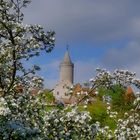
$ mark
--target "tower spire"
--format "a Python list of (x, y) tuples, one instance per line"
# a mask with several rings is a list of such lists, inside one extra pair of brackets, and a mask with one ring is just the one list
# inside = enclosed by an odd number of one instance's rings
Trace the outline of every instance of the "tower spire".
[(69, 45), (67, 45), (66, 48), (66, 50), (62, 64), (63, 63), (64, 65), (64, 63), (67, 64), (72, 64), (71, 59), (69, 53)]
[(66, 50), (63, 60), (60, 65), (60, 81), (70, 81), (68, 82), (73, 83), (73, 73), (74, 65), (71, 60), (69, 53), (69, 47), (67, 44), (66, 49)]
[(67, 43), (66, 48), (67, 52), (69, 49), (69, 45)]

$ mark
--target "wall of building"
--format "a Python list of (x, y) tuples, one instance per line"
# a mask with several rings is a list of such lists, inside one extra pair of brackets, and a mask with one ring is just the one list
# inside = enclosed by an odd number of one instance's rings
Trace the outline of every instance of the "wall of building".
[(73, 83), (73, 77), (74, 73), (73, 70), (73, 65), (69, 64), (68, 65), (64, 64), (66, 65), (62, 64), (60, 66), (60, 81), (70, 81), (68, 82)]
[(72, 85), (70, 82), (68, 82), (64, 81), (66, 82), (61, 82), (57, 85), (56, 86), (54, 89), (53, 93), (55, 97), (55, 98), (59, 100), (60, 98), (60, 100), (64, 98), (65, 98), (69, 99), (70, 97), (70, 96), (69, 92)]

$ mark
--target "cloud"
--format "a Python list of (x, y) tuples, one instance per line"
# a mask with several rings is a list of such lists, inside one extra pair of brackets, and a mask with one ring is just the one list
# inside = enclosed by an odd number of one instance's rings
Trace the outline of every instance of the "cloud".
[(132, 34), (134, 38), (134, 39), (138, 39), (139, 41), (140, 37), (140, 17), (138, 18), (134, 18), (131, 23), (132, 27)]
[(94, 75), (95, 77), (95, 70), (98, 66), (99, 68), (99, 64), (98, 64), (93, 60), (92, 59), (88, 61), (88, 64), (87, 61), (76, 61), (75, 64), (75, 83), (79, 83), (77, 82), (82, 83), (84, 83), (88, 81), (89, 81), (89, 79), (93, 77)]
[[(46, 31), (50, 29), (55, 30), (56, 34), (56, 46), (62, 46), (68, 42), (75, 47), (78, 43), (79, 44), (77, 48), (81, 48), (88, 49), (88, 46), (84, 45), (89, 43), (91, 47), (105, 46), (112, 43), (127, 41), (125, 46), (120, 45), (111, 48), (107, 46), (105, 51), (100, 54), (100, 51), (97, 51), (96, 61), (101, 56), (103, 57), (98, 65), (97, 62), (93, 61), (94, 57), (90, 58), (88, 56), (88, 61), (83, 60), (85, 58), (76, 60), (75, 65), (75, 82), (83, 82), (89, 79), (94, 73), (94, 69), (99, 66), (111, 69), (120, 68), (128, 69), (133, 70), (139, 73), (140, 65), (139, 61), (140, 59), (140, 54), (139, 56), (140, 48), (140, 7), (139, 9), (140, 1), (138, 0), (133, 1), (131, 0), (83, 0), (68, 0), (70, 1), (62, 0), (32, 0), (31, 4), (25, 11), (25, 23), (40, 24), (44, 26)], [(54, 61), (55, 57), (50, 64), (43, 66), (44, 72), (42, 72), (45, 76), (46, 82), (45, 80), (46, 85), (54, 85), (59, 79), (59, 60), (55, 60)], [(78, 52), (82, 53), (82, 49), (78, 49), (77, 53)], [(105, 45), (94, 45), (100, 43)], [(84, 51), (83, 55), (87, 56)], [(83, 56), (78, 54), (79, 57)], [(82, 44), (84, 46), (79, 46)]]
[(54, 88), (54, 86), (58, 83), (59, 79), (59, 67), (60, 61), (58, 60), (52, 60), (51, 63), (47, 63), (47, 64), (40, 65), (41, 69), (41, 72), (40, 70), (39, 75), (43, 77), (44, 79), (44, 86), (47, 88), (52, 88), (50, 89)]
[(131, 41), (133, 42), (129, 42), (126, 46), (121, 48), (117, 48), (109, 49), (109, 50), (104, 56), (102, 59), (102, 63), (101, 65), (106, 68), (110, 70), (119, 69), (126, 69), (133, 72), (136, 72), (137, 77), (140, 77), (140, 60), (139, 62), (140, 58), (140, 42), (138, 41)]
[(55, 79), (50, 78), (48, 79), (46, 78), (44, 82), (44, 87), (48, 89), (53, 89), (58, 82), (57, 81), (58, 79), (53, 78)]
[[(88, 81), (89, 79), (95, 75), (95, 69), (97, 68), (97, 64), (93, 60), (89, 60), (87, 64), (87, 61), (78, 61), (74, 62), (74, 83), (84, 83)], [(59, 65), (61, 61), (57, 60), (53, 60), (50, 64), (48, 64), (40, 66), (42, 69), (40, 74), (39, 75), (43, 76), (45, 80), (44, 83), (45, 87), (48, 88), (54, 88), (54, 87), (59, 81)]]
[(102, 60), (102, 64), (107, 67), (118, 68), (116, 67), (125, 68), (138, 64), (136, 63), (139, 63), (140, 55), (139, 56), (140, 48), (140, 42), (134, 41), (136, 42), (129, 42), (127, 45), (127, 46), (120, 48), (115, 48), (109, 49), (107, 53), (105, 55)]
[(39, 1), (37, 0), (33, 0), (30, 6), (25, 11), (25, 22), (30, 23), (39, 23), (44, 25), (46, 29), (55, 29), (57, 36), (57, 43), (72, 42), (76, 42), (80, 41), (84, 42), (105, 41), (109, 41), (138, 36), (140, 33), (139, 29), (136, 27), (139, 27), (140, 11), (139, 4), (140, 6), (140, 1), (136, 0), (137, 1), (125, 0), (97, 0), (72, 0), (68, 1), (64, 0), (43, 0)]

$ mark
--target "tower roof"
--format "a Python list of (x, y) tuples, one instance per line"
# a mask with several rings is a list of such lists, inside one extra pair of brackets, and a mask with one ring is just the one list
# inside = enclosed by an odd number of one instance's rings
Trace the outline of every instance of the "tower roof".
[(72, 64), (71, 58), (70, 57), (68, 47), (67, 50), (64, 56), (63, 62), (61, 63), (66, 64)]

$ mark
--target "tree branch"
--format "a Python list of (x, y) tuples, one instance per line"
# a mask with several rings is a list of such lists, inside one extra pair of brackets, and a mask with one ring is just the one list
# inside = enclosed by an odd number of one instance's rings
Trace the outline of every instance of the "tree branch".
[(15, 44), (16, 46), (14, 39), (13, 34), (11, 29), (6, 26), (6, 23), (5, 25), (2, 21), (1, 23), (6, 29), (9, 34), (10, 38), (8, 39), (10, 39), (12, 44), (13, 44), (12, 58), (13, 64), (13, 70), (11, 82), (7, 90), (4, 94), (4, 96), (9, 92), (13, 85), (15, 80), (16, 73), (17, 67), (16, 55)]

